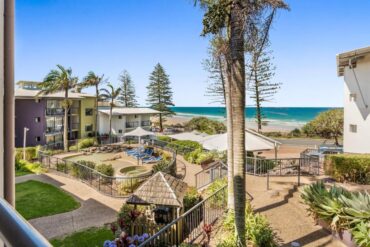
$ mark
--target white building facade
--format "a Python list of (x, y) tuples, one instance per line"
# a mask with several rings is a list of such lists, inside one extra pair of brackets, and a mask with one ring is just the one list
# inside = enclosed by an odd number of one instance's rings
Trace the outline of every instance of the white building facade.
[(337, 55), (337, 62), (338, 76), (343, 76), (345, 82), (344, 85), (344, 137), (343, 144), (344, 152), (349, 153), (370, 153), (370, 73), (370, 47), (359, 49), (347, 52)]
[[(154, 110), (149, 108), (136, 108), (118, 107), (114, 107), (112, 113), (112, 134), (116, 136), (123, 136), (127, 132), (131, 131), (138, 127), (142, 127), (143, 129), (150, 130), (151, 126), (150, 118), (155, 115), (159, 114), (159, 111)], [(109, 119), (110, 111), (109, 109), (100, 109), (98, 117), (98, 124), (99, 134), (103, 135), (109, 133), (110, 123)]]

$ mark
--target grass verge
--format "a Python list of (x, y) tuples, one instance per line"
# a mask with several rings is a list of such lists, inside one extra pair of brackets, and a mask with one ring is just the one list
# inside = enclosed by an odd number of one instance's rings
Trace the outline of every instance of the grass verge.
[(49, 242), (55, 247), (72, 247), (76, 246), (83, 247), (102, 247), (105, 240), (110, 240), (114, 239), (114, 237), (111, 231), (111, 230), (101, 227), (103, 228), (90, 228), (86, 230), (77, 232), (67, 236), (63, 238), (59, 238), (53, 239)]
[(58, 188), (52, 185), (32, 180), (30, 180), (25, 182), (16, 184), (16, 209), (26, 220), (44, 216), (48, 216), (71, 211), (76, 209), (80, 207), (80, 203), (75, 200), (74, 198)]

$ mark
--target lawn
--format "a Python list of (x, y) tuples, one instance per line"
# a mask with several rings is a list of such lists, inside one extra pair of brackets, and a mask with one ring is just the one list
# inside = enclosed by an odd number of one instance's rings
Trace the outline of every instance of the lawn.
[(105, 240), (111, 240), (115, 239), (111, 231), (106, 228), (91, 228), (84, 231), (77, 232), (62, 239), (54, 239), (49, 242), (55, 247), (72, 247), (76, 246), (81, 247), (102, 247)]
[(26, 219), (31, 219), (40, 217), (53, 215), (65, 212), (71, 211), (80, 207), (80, 203), (78, 202), (72, 197), (63, 191), (56, 187), (52, 185), (32, 180), (22, 183), (16, 184), (16, 210)]

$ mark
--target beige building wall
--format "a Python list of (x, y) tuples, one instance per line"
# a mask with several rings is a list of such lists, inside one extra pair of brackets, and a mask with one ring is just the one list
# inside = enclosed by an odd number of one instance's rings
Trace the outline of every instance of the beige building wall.
[(353, 69), (349, 68), (349, 66), (346, 66), (344, 72), (344, 82), (345, 80), (344, 96), (344, 152), (353, 153), (370, 153), (370, 54), (367, 54), (364, 58), (357, 60), (357, 66)]
[[(95, 98), (93, 97), (88, 97), (83, 99), (82, 98), (80, 105), (80, 138), (84, 138), (90, 136), (88, 135), (93, 136), (96, 129), (95, 122)], [(92, 109), (92, 116), (86, 115), (86, 109)], [(86, 127), (90, 125), (91, 125), (93, 126), (92, 131), (86, 131)]]

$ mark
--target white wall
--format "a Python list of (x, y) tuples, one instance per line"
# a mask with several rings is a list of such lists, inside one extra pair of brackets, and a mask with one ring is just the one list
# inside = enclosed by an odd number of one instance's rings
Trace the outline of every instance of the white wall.
[[(344, 95), (344, 152), (353, 153), (370, 153), (370, 53), (365, 58), (357, 61), (357, 65), (353, 72), (347, 65), (344, 72), (344, 78), (345, 82)], [(357, 133), (350, 132), (350, 124), (357, 125)], [(354, 101), (350, 99), (350, 94), (356, 94), (356, 100)], [(359, 87), (361, 90), (364, 100), (362, 99)], [(367, 104), (368, 108), (364, 105)], [(355, 74), (357, 78), (356, 82)]]
[[(146, 121), (150, 120), (150, 114), (138, 114), (135, 119), (135, 115), (123, 115), (121, 119), (120, 120), (118, 115), (117, 117), (116, 115), (112, 117), (112, 131), (113, 135), (122, 135), (126, 132), (134, 129), (136, 128), (132, 128), (126, 129), (126, 122), (138, 122), (140, 127), (142, 121)], [(107, 114), (99, 113), (98, 117), (99, 125), (99, 133), (102, 134), (108, 134), (109, 132), (109, 117)], [(118, 130), (122, 130), (122, 134), (118, 132), (120, 131)]]
[[(4, 1), (0, 0), (0, 133), (3, 133), (3, 118), (4, 120), (3, 111), (3, 106), (4, 84)], [(3, 154), (4, 148), (3, 144), (4, 140), (3, 138), (3, 134), (1, 134), (0, 137), (0, 197), (4, 197), (4, 164), (3, 162), (4, 158)], [(0, 239), (0, 246), (2, 245)]]

